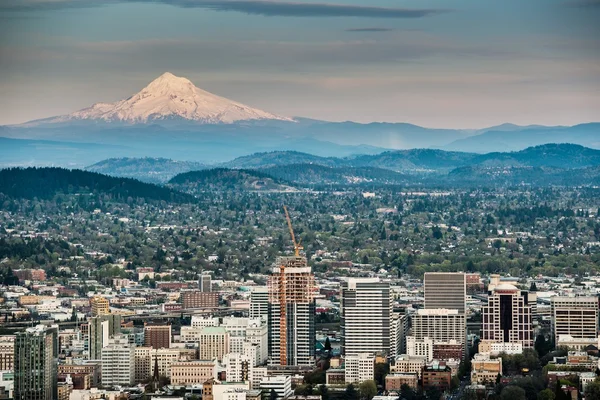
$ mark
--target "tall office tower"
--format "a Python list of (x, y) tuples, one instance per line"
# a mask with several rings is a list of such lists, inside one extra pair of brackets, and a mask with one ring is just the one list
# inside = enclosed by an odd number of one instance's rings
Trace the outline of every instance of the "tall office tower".
[(455, 340), (456, 342), (464, 344), (466, 339), (465, 334), (466, 328), (464, 315), (455, 310), (441, 309), (419, 309), (416, 314), (412, 316), (412, 322), (411, 335), (417, 339), (429, 338), (436, 342), (448, 342)]
[(118, 335), (109, 340), (107, 345), (101, 350), (102, 370), (102, 386), (114, 386), (118, 385), (127, 386), (134, 384), (135, 380), (135, 347), (129, 343), (128, 338), (122, 335)]
[(425, 300), (424, 309), (432, 309), (441, 308), (458, 310), (458, 314), (465, 314), (466, 310), (466, 275), (461, 272), (454, 273), (434, 272), (428, 272), (424, 274), (424, 294)]
[(389, 355), (392, 353), (391, 344), (392, 333), (391, 329), (392, 319), (392, 310), (393, 306), (389, 282), (383, 282), (376, 278), (349, 278), (347, 282), (343, 282), (341, 286), (341, 299), (340, 304), (341, 318), (342, 351), (343, 355), (353, 355), (365, 353), (375, 354), (382, 353)]
[(4, 335), (0, 337), (0, 371), (13, 370), (14, 355), (15, 339), (15, 335)]
[(210, 275), (206, 273), (202, 273), (199, 278), (199, 290), (202, 292), (211, 292), (212, 290), (212, 282), (211, 275)]
[(598, 337), (599, 310), (599, 299), (596, 297), (551, 297), (551, 311), (552, 317), (551, 322), (552, 332), (555, 343), (558, 343), (558, 337), (562, 335), (569, 335), (575, 338), (594, 338)]
[(107, 344), (110, 337), (117, 335), (121, 333), (121, 315), (115, 314), (106, 314), (90, 318), (88, 321), (88, 339), (89, 359), (100, 359), (102, 347)]
[(155, 349), (166, 348), (171, 348), (171, 325), (166, 323), (150, 322), (146, 322), (144, 325), (144, 345), (152, 347)]
[(255, 287), (250, 294), (250, 311), (249, 316), (252, 318), (262, 318), (267, 320), (268, 316), (269, 294), (267, 287)]
[[(314, 321), (315, 311), (314, 291), (315, 283), (314, 277), (305, 257), (283, 257), (278, 260), (278, 266), (273, 267), (268, 279), (269, 301), (269, 353), (271, 357), (270, 364), (275, 365), (312, 365), (315, 351), (315, 325)], [(285, 314), (281, 315), (282, 309)]]
[(490, 341), (500, 343), (521, 343), (523, 348), (529, 348), (533, 347), (533, 327), (531, 315), (531, 308), (528, 302), (527, 292), (522, 293), (519, 289), (512, 285), (508, 284), (500, 284), (493, 289), (488, 298), (488, 304), (482, 307), (483, 329), (483, 335), (482, 340)]
[(57, 364), (58, 350), (57, 329), (40, 325), (16, 334), (14, 350), (14, 400), (54, 400), (58, 398), (57, 380)]
[(109, 301), (105, 298), (100, 296), (95, 296), (90, 300), (92, 316), (96, 316), (105, 315), (110, 313), (109, 305)]

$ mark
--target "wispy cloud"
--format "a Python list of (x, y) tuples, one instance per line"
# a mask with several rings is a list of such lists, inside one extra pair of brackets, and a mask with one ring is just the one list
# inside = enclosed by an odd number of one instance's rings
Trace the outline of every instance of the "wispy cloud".
[(261, 0), (120, 0), (104, 0), (100, 1), (80, 0), (7, 0), (0, 2), (0, 10), (9, 11), (46, 10), (69, 8), (91, 7), (122, 3), (157, 3), (186, 8), (202, 8), (217, 11), (228, 11), (239, 12), (252, 15), (292, 17), (352, 17), (375, 18), (420, 18), (451, 11), (446, 9), (436, 9), (422, 8), (416, 9), (388, 7), (361, 6), (324, 3), (309, 3)]
[(394, 30), (390, 28), (369, 27), (366, 28), (352, 28), (346, 29), (346, 32), (388, 32)]

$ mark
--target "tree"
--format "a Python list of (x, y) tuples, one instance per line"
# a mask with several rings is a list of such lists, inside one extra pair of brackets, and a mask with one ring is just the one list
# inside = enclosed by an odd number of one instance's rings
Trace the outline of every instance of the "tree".
[(318, 389), (319, 395), (320, 395), (322, 400), (329, 400), (330, 398), (329, 390), (328, 389), (326, 385), (323, 384), (319, 386), (319, 391)]
[(586, 388), (584, 394), (585, 392), (585, 398), (588, 399), (600, 399), (600, 379), (597, 378), (595, 381), (589, 383)]
[(389, 375), (390, 367), (388, 363), (376, 363), (374, 371), (374, 375), (375, 381), (377, 385), (382, 387), (385, 386), (385, 378), (388, 373)]
[(276, 400), (278, 399), (278, 395), (276, 391), (273, 389), (272, 388), (269, 394), (269, 400)]
[(377, 386), (375, 381), (373, 380), (369, 380), (362, 382), (359, 384), (359, 388), (360, 394), (361, 399), (371, 400), (376, 394), (377, 396)]
[(550, 389), (547, 388), (538, 393), (537, 399), (540, 400), (555, 400), (555, 396), (554, 392)]
[(500, 398), (502, 400), (526, 400), (526, 394), (525, 390), (517, 386), (507, 386), (502, 390)]
[(325, 341), (324, 348), (325, 351), (330, 352), (331, 352), (332, 348), (329, 337), (327, 337)]
[(417, 396), (415, 391), (409, 386), (407, 384), (403, 384), (401, 387), (400, 394), (400, 398), (406, 400), (415, 400)]
[(349, 384), (346, 388), (343, 395), (343, 400), (359, 400), (360, 398), (359, 394), (356, 390), (353, 384)]

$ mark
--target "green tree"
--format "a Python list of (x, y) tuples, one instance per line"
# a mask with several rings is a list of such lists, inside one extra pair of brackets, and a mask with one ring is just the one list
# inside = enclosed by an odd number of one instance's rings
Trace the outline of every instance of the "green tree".
[(555, 394), (552, 390), (547, 388), (538, 393), (537, 399), (540, 400), (555, 400)]
[(327, 337), (325, 341), (324, 348), (325, 351), (330, 352), (331, 352), (332, 348), (329, 337)]
[(360, 400), (360, 396), (353, 384), (349, 384), (346, 388), (343, 395), (343, 400)]
[(377, 386), (375, 381), (373, 380), (369, 380), (362, 382), (359, 384), (359, 388), (360, 394), (361, 399), (371, 400), (376, 394), (377, 396)]
[(319, 386), (319, 391), (318, 389), (319, 395), (320, 395), (322, 400), (329, 400), (330, 398), (329, 390), (328, 389), (326, 385), (323, 384)]
[(276, 391), (273, 389), (272, 388), (269, 394), (269, 400), (276, 400), (278, 399), (278, 395)]
[(502, 391), (500, 396), (501, 400), (527, 400), (526, 398), (526, 394), (525, 390), (517, 386), (506, 386)]
[(597, 378), (596, 380), (588, 384), (585, 390), (585, 398), (588, 399), (600, 399), (600, 379)]
[(407, 384), (403, 384), (401, 387), (400, 392), (400, 398), (406, 400), (415, 400), (417, 396), (416, 392), (409, 386)]
[(387, 363), (376, 363), (374, 371), (374, 375), (375, 381), (377, 385), (382, 387), (385, 386), (385, 378), (387, 374), (389, 374), (390, 369), (390, 365)]

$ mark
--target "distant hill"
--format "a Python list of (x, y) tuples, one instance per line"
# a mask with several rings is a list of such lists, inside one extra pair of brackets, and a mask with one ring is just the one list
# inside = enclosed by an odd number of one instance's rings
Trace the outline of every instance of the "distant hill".
[(259, 171), (253, 170), (240, 170), (221, 168), (205, 170), (188, 172), (177, 175), (169, 181), (169, 185), (174, 188), (190, 193), (198, 193), (213, 190), (257, 190), (261, 191), (272, 190), (286, 190), (291, 186), (282, 180), (278, 179)]
[(405, 184), (411, 182), (414, 178), (389, 170), (385, 169), (370, 167), (337, 167), (337, 168), (314, 164), (294, 164), (283, 166), (277, 166), (261, 169), (260, 171), (279, 179), (295, 183), (301, 185), (328, 185), (333, 184), (337, 185), (384, 184)]
[(180, 202), (193, 201), (193, 197), (168, 188), (141, 182), (133, 179), (111, 177), (97, 173), (79, 170), (71, 170), (49, 167), (51, 168), (13, 168), (0, 170), (0, 193), (11, 198), (42, 199), (50, 199), (59, 194), (101, 194), (110, 196), (117, 201), (126, 201), (129, 197), (163, 201)]
[(571, 168), (579, 168), (600, 165), (600, 150), (591, 149), (575, 144), (544, 144), (516, 152), (504, 153), (497, 152), (493, 153), (489, 153), (473, 159), (473, 164), (489, 166), (521, 166), (544, 167)]
[(326, 166), (336, 166), (343, 163), (342, 159), (331, 157), (322, 157), (306, 153), (294, 151), (274, 151), (272, 152), (266, 152), (256, 153), (246, 156), (240, 157), (228, 162), (220, 164), (221, 167), (226, 168), (244, 169), (265, 168), (275, 166), (279, 166), (297, 164), (314, 164)]
[(126, 177), (132, 178), (151, 183), (163, 183), (167, 182), (173, 177), (178, 174), (191, 171), (204, 169), (208, 167), (201, 163), (185, 161), (176, 161), (164, 158), (148, 158), (111, 158), (92, 165), (85, 168), (87, 170), (113, 176)]
[(516, 151), (524, 149), (528, 147), (551, 143), (561, 143), (566, 141), (595, 149), (600, 149), (600, 123), (589, 123), (577, 125), (570, 127), (546, 127), (534, 126), (513, 130), (490, 130), (480, 134), (460, 139), (441, 147), (445, 150), (456, 151), (463, 151), (481, 153), (486, 153), (503, 149), (507, 151)]

